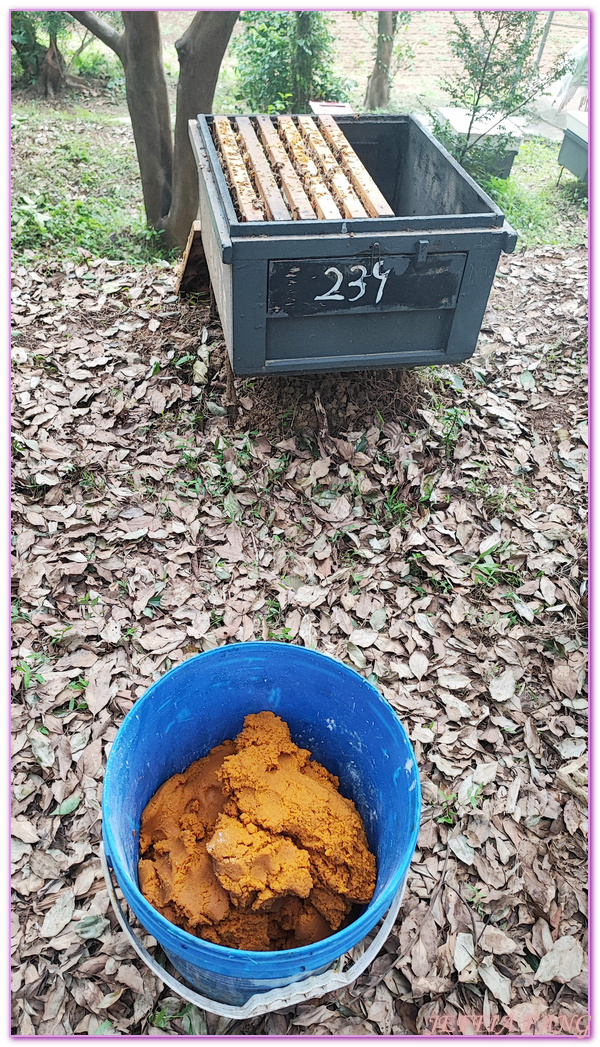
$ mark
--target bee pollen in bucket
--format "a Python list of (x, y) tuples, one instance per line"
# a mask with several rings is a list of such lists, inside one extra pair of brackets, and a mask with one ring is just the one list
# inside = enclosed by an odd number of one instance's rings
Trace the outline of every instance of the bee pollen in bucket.
[(293, 742), (286, 722), (267, 711), (245, 717), (243, 730), (234, 741), (227, 740), (161, 786), (144, 809), (141, 820), (139, 875), (140, 889), (149, 902), (169, 920), (198, 937), (229, 948), (266, 951), (299, 947), (324, 939), (350, 920), (353, 903), (367, 904), (373, 896), (376, 878), (376, 859), (369, 850), (364, 827), (354, 803), (338, 793), (339, 780)]

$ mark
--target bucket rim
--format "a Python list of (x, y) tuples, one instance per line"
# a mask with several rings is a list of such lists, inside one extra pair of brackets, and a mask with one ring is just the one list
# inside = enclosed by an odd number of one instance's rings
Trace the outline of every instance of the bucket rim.
[[(102, 809), (102, 835), (108, 864), (113, 868), (120, 889), (139, 922), (161, 945), (175, 951), (193, 949), (200, 946), (207, 958), (213, 956), (216, 963), (227, 955), (229, 961), (239, 958), (249, 963), (262, 963), (289, 958), (289, 962), (312, 961), (316, 947), (326, 947), (331, 956), (329, 962), (341, 956), (365, 937), (377, 924), (389, 908), (398, 889), (407, 872), (414, 853), (420, 826), (422, 801), (419, 769), (412, 745), (405, 727), (391, 705), (375, 687), (355, 670), (337, 658), (324, 652), (281, 641), (240, 641), (201, 652), (184, 660), (160, 676), (137, 700), (121, 722), (107, 759), (103, 782)], [(295, 651), (294, 658), (331, 662), (340, 673), (357, 679), (391, 718), (400, 732), (413, 760), (415, 785), (414, 798), (416, 817), (401, 863), (373, 906), (369, 903), (361, 914), (349, 924), (316, 943), (284, 950), (240, 950), (213, 943), (194, 935), (168, 920), (149, 903), (121, 863), (110, 823), (105, 813), (105, 805), (112, 784), (111, 759), (119, 747), (119, 735), (126, 722), (140, 707), (140, 703), (151, 702), (155, 688), (193, 662), (217, 656), (226, 657), (249, 647), (263, 651), (267, 648), (282, 648)], [(153, 931), (148, 929), (143, 917), (157, 924)]]

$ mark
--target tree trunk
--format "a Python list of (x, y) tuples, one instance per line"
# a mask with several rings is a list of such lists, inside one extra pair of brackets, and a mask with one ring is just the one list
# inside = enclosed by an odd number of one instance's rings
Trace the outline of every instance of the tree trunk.
[(396, 11), (379, 11), (378, 16), (378, 29), (376, 58), (373, 70), (368, 81), (364, 104), (365, 109), (370, 111), (387, 107), (390, 93), (390, 70), (393, 53), (393, 46), (397, 20)]
[(313, 74), (313, 55), (310, 47), (311, 43), (310, 39), (314, 12), (310, 11), (295, 12), (296, 18), (294, 48), (293, 89), (292, 112), (303, 114), (309, 112), (310, 91)]
[(122, 11), (125, 31), (120, 34), (92, 12), (72, 11), (70, 14), (116, 53), (123, 64), (126, 83), (126, 98), (131, 120), (141, 178), (144, 204), (148, 225), (154, 228), (161, 228), (171, 204), (173, 149), (169, 103), (162, 54), (162, 47), (158, 15), (157, 11)]
[(219, 11), (199, 11), (183, 36), (176, 44), (180, 62), (174, 149), (167, 89), (163, 64), (158, 12), (122, 11), (125, 32), (120, 34), (92, 12), (74, 11), (69, 13), (115, 52), (123, 64), (126, 82), (126, 94), (141, 175), (145, 210), (150, 227), (163, 230), (167, 246), (184, 248), (198, 209), (198, 175), (188, 135), (188, 121), (201, 113), (210, 113), (221, 63), (239, 12)]
[[(523, 42), (524, 46), (529, 44), (534, 31), (535, 25), (537, 18), (537, 13), (533, 12), (530, 16), (528, 27), (524, 36)], [(524, 58), (516, 65), (514, 80), (515, 87), (519, 86), (522, 76)]]
[(41, 63), (37, 84), (38, 89), (46, 98), (54, 98), (64, 83), (64, 62), (60, 53), (55, 35), (50, 32), (50, 43)]
[(200, 113), (211, 113), (214, 93), (223, 57), (239, 12), (221, 11), (199, 11), (185, 33), (176, 43), (180, 66), (180, 73), (178, 85), (173, 168), (174, 172), (171, 208), (162, 213), (167, 216), (163, 223), (166, 246), (183, 248), (198, 211), (198, 172), (189, 139), (188, 122)]
[(159, 229), (170, 208), (173, 164), (173, 147), (169, 103), (163, 63), (158, 11), (122, 11), (125, 29), (122, 59), (126, 78), (126, 96), (141, 175), (144, 205), (149, 226)]
[(540, 65), (543, 53), (547, 40), (554, 15), (554, 11), (550, 11), (547, 16), (534, 65), (534, 70), (539, 73)]

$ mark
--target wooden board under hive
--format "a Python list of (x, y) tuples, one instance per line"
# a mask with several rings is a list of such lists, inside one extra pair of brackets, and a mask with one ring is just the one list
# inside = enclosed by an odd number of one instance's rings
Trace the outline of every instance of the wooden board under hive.
[(238, 217), (242, 221), (277, 221), (382, 217), (394, 216), (394, 212), (332, 116), (320, 116), (317, 121), (308, 116), (278, 116), (276, 124), (270, 117), (235, 117), (215, 116), (213, 120), (213, 138)]

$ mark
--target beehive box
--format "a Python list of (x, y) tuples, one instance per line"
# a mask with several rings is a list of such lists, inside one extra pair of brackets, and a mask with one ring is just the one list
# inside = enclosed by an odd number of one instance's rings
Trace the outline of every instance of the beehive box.
[(588, 179), (588, 113), (579, 111), (566, 111), (566, 127), (558, 158), (558, 164), (566, 168), (582, 182), (587, 183)]
[(247, 376), (439, 364), (466, 360), (474, 351), (500, 253), (513, 251), (517, 238), (501, 211), (416, 119), (409, 116), (315, 117), (224, 117), (200, 115), (188, 125), (199, 174), (199, 216), (203, 248), (234, 374)]

